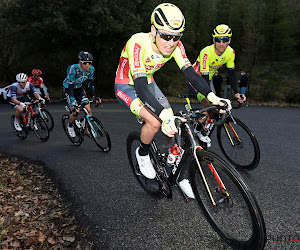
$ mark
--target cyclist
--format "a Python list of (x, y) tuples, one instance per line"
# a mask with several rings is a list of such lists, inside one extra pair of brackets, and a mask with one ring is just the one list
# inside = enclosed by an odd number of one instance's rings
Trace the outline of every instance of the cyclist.
[[(27, 80), (28, 81), (32, 83), (35, 88), (39, 88), (41, 93), (41, 95), (45, 100), (49, 100), (50, 98), (45, 94), (43, 86), (44, 86), (43, 82), (43, 78), (41, 77), (42, 73), (43, 72), (39, 69), (33, 69), (32, 72), (32, 76), (29, 76)], [(30, 98), (34, 98), (33, 97), (30, 92), (28, 94)]]
[(173, 112), (168, 101), (154, 81), (153, 74), (157, 71), (168, 61), (172, 58), (174, 58), (178, 66), (191, 83), (195, 89), (207, 96), (209, 100), (216, 104), (222, 105), (221, 98), (217, 97), (209, 88), (204, 79), (196, 73), (186, 55), (183, 44), (180, 40), (183, 34), (185, 27), (185, 19), (182, 13), (178, 7), (170, 3), (164, 3), (157, 6), (152, 13), (151, 18), (151, 31), (148, 33), (137, 33), (130, 38), (122, 51), (115, 79), (115, 93), (119, 102), (137, 116), (142, 118), (145, 123), (141, 130), (141, 144), (136, 151), (136, 155), (140, 169), (143, 175), (150, 179), (155, 179), (155, 171), (150, 160), (149, 153), (149, 147), (155, 135), (161, 127), (162, 132), (169, 137), (173, 137), (178, 132), (175, 125)]
[[(194, 70), (200, 75), (204, 78), (211, 90), (215, 93), (215, 90), (213, 84), (213, 77), (215, 73), (218, 69), (225, 64), (228, 70), (227, 78), (230, 83), (233, 90), (238, 101), (242, 103), (246, 99), (245, 94), (241, 96), (237, 89), (237, 79), (235, 73), (235, 52), (229, 45), (231, 41), (232, 31), (229, 26), (224, 24), (220, 24), (213, 30), (212, 34), (213, 40), (213, 44), (202, 49), (196, 61), (193, 66)], [(211, 123), (212, 125), (215, 112), (211, 110), (208, 114), (208, 119), (204, 119), (200, 122), (205, 124), (203, 129), (199, 128), (196, 132), (201, 140), (205, 142), (210, 146), (210, 141), (209, 134), (210, 130), (206, 128), (212, 128)], [(193, 94), (205, 108), (211, 104), (203, 94), (193, 87), (191, 83), (188, 80), (188, 86)], [(201, 129), (201, 133), (197, 133), (200, 131)]]
[(28, 80), (28, 76), (24, 73), (20, 73), (15, 76), (17, 77), (16, 78), (17, 82), (13, 83), (9, 88), (7, 94), (7, 99), (11, 106), (16, 109), (15, 117), (14, 122), (14, 126), (17, 131), (21, 131), (22, 129), (20, 125), (20, 120), (19, 120), (25, 107), (26, 107), (26, 102), (30, 101), (24, 97), (25, 94), (29, 91), (35, 98), (43, 101), (44, 103), (44, 99), (40, 97), (32, 83), (27, 81)]
[(77, 117), (80, 111), (77, 107), (78, 103), (85, 106), (90, 115), (92, 115), (89, 100), (83, 86), (86, 82), (91, 94), (96, 103), (101, 103), (101, 99), (99, 97), (95, 98), (95, 91), (93, 81), (94, 83), (94, 75), (95, 69), (92, 64), (93, 57), (91, 53), (82, 51), (78, 54), (78, 60), (79, 58), (78, 64), (74, 64), (69, 66), (67, 70), (67, 75), (63, 83), (64, 91), (67, 101), (69, 107), (72, 112), (69, 117), (69, 122), (67, 127), (69, 135), (72, 137), (76, 136), (73, 124)]
[[(235, 62), (234, 64), (235, 56), (235, 52), (229, 45), (231, 41), (232, 31), (228, 26), (224, 24), (220, 24), (213, 30), (212, 34), (213, 40), (213, 44), (202, 49), (196, 61), (193, 66), (196, 72), (204, 78), (210, 87), (213, 92), (215, 92), (212, 79), (215, 73), (218, 69), (224, 65), (228, 68), (229, 81), (237, 99), (239, 102), (243, 102), (246, 98), (243, 94), (243, 100), (240, 96), (237, 89), (237, 79), (235, 73)], [(209, 105), (202, 94), (194, 88), (192, 87), (190, 82), (188, 82), (188, 86), (192, 92), (203, 105)]]

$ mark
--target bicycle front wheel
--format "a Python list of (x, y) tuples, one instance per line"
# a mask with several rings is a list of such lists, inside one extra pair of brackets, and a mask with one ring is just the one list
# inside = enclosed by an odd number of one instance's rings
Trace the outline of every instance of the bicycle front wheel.
[[(136, 150), (140, 145), (140, 134), (136, 132), (131, 132), (128, 137), (127, 140), (127, 151), (128, 157), (130, 164), (132, 170), (139, 183), (146, 192), (152, 197), (156, 199), (160, 199), (164, 197), (163, 189), (164, 191), (163, 183), (160, 181), (158, 176), (154, 179), (149, 179), (144, 176), (140, 171), (138, 163), (136, 157)], [(150, 151), (149, 153), (151, 161), (152, 162), (154, 167), (157, 168), (156, 166), (161, 163), (160, 162), (158, 158), (158, 157), (154, 152), (152, 148), (150, 146)], [(170, 190), (168, 187), (168, 191), (170, 192)]]
[(27, 135), (28, 135), (28, 131), (24, 124), (22, 120), (22, 117), (20, 117), (20, 124), (22, 128), (22, 130), (20, 131), (16, 130), (14, 124), (15, 115), (12, 115), (11, 120), (11, 125), (14, 131), (17, 136), (18, 137), (23, 140), (26, 139)]
[(43, 118), (46, 123), (48, 127), (49, 131), (52, 131), (54, 127), (54, 121), (52, 116), (49, 111), (43, 108), (41, 108), (41, 112), (40, 114), (42, 118)]
[(31, 123), (31, 127), (33, 130), (35, 134), (39, 139), (43, 141), (47, 141), (49, 138), (49, 130), (46, 123), (42, 118), (40, 115), (33, 115), (32, 118)]
[(88, 122), (87, 121), (88, 130), (93, 139), (96, 144), (102, 151), (106, 152), (110, 151), (111, 147), (111, 142), (110, 137), (108, 133), (105, 129), (101, 122), (95, 117), (92, 116), (90, 119), (90, 123)]
[(72, 143), (77, 146), (81, 145), (81, 144), (83, 141), (83, 136), (78, 127), (74, 125), (75, 134), (76, 136), (74, 137), (70, 136), (70, 135), (67, 128), (69, 120), (69, 116), (67, 115), (63, 115), (62, 120), (62, 122), (63, 128), (66, 134)]
[(195, 160), (189, 168), (189, 174), (193, 190), (198, 203), (205, 216), (213, 228), (220, 236), (224, 240), (231, 246), (236, 249), (252, 249), (259, 250), (264, 248), (266, 241), (266, 230), (263, 217), (257, 202), (247, 186), (235, 169), (231, 167), (217, 155), (207, 151), (198, 149), (195, 154)]
[(260, 159), (260, 151), (258, 143), (256, 138), (254, 134), (250, 130), (243, 122), (236, 118), (234, 118), (236, 122), (235, 125), (229, 117), (226, 122), (221, 126), (217, 126), (217, 137), (219, 145), (223, 153), (230, 163), (234, 165), (235, 167), (244, 169), (245, 170), (251, 170), (257, 167), (259, 163)]

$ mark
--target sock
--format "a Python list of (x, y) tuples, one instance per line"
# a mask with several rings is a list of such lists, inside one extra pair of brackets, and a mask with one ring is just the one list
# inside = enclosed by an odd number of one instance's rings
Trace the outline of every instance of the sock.
[(142, 141), (140, 147), (139, 151), (139, 155), (141, 156), (145, 156), (149, 154), (149, 150), (150, 144), (144, 144)]

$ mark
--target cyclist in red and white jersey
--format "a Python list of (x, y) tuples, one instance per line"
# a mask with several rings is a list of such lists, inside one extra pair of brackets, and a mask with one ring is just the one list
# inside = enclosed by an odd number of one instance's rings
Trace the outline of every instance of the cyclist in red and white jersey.
[[(43, 88), (44, 84), (43, 83), (43, 78), (41, 77), (42, 73), (43, 72), (39, 69), (33, 69), (32, 72), (32, 76), (29, 76), (27, 80), (28, 81), (32, 83), (35, 88), (39, 88), (41, 93), (41, 95), (44, 99), (48, 100), (51, 99), (47, 96), (46, 95)], [(33, 96), (28, 93), (31, 98), (33, 98)]]
[(119, 102), (137, 116), (141, 117), (145, 123), (141, 130), (141, 146), (136, 150), (136, 155), (140, 169), (143, 175), (150, 179), (155, 179), (155, 171), (149, 157), (149, 147), (156, 133), (161, 129), (163, 133), (172, 138), (178, 132), (175, 125), (173, 111), (168, 101), (155, 82), (153, 76), (166, 62), (173, 58), (182, 72), (191, 83), (195, 89), (204, 94), (212, 103), (222, 105), (221, 98), (217, 97), (210, 89), (203, 78), (196, 73), (186, 55), (184, 47), (180, 39), (185, 28), (185, 19), (182, 13), (178, 7), (169, 3), (164, 3), (157, 6), (152, 13), (151, 18), (151, 31), (148, 33), (138, 33), (132, 36), (127, 42), (122, 52), (115, 78), (115, 93)]

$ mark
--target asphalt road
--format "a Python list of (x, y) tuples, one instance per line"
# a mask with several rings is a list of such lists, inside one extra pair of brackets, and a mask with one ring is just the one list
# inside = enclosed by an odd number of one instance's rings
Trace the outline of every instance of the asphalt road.
[[(136, 181), (130, 170), (125, 148), (127, 135), (134, 130), (138, 131), (140, 127), (132, 114), (116, 102), (104, 103), (103, 108), (93, 108), (93, 114), (101, 120), (111, 136), (112, 144), (112, 150), (108, 153), (104, 153), (98, 150), (93, 141), (87, 138), (80, 147), (72, 145), (62, 129), (61, 118), (66, 112), (63, 104), (51, 104), (46, 107), (52, 114), (55, 120), (55, 126), (47, 142), (40, 142), (32, 131), (24, 141), (17, 138), (10, 125), (10, 120), (13, 110), (8, 104), (0, 104), (0, 152), (21, 156), (44, 164), (44, 168), (52, 177), (54, 181), (68, 200), (72, 202), (72, 206), (79, 222), (89, 226), (93, 239), (99, 243), (101, 249), (229, 249), (212, 229), (198, 210), (195, 201), (185, 202), (179, 190), (174, 189), (174, 196), (172, 200), (164, 199), (158, 201), (149, 198)], [(299, 199), (300, 155), (299, 147), (300, 143), (300, 108), (253, 107), (249, 106), (234, 111), (234, 115), (244, 121), (257, 137), (261, 150), (261, 161), (257, 169), (242, 174), (260, 204), (266, 223), (268, 238), (266, 249), (300, 249), (300, 205)], [(173, 110), (183, 109), (183, 104), (173, 104)], [(211, 150), (219, 151), (216, 142)], [(299, 242), (285, 242), (298, 240)]]

